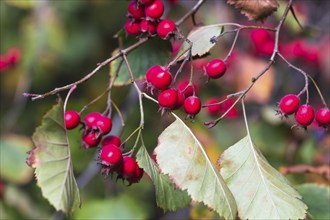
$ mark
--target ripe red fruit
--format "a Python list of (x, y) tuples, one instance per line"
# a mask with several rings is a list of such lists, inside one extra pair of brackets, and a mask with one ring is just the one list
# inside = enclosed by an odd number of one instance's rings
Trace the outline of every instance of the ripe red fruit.
[(135, 170), (138, 166), (136, 162), (133, 158), (129, 156), (125, 156), (124, 158), (123, 156), (123, 161), (120, 173), (125, 178), (129, 178), (133, 176), (135, 174)]
[(316, 114), (315, 118), (317, 122), (320, 125), (318, 126), (324, 127), (328, 127), (330, 124), (330, 112), (329, 108), (325, 107), (324, 107), (320, 109), (316, 112)]
[(177, 90), (172, 88), (170, 88), (160, 93), (158, 97), (158, 101), (160, 106), (166, 109), (171, 109), (175, 108), (176, 104), (177, 104), (178, 98)]
[(178, 91), (177, 92), (177, 97), (178, 95), (176, 106), (175, 105), (174, 109), (178, 109), (181, 108), (182, 104), (183, 105), (185, 98), (184, 94), (182, 93), (184, 92)]
[(15, 65), (21, 58), (21, 53), (20, 49), (16, 48), (10, 48), (7, 53), (7, 55), (8, 61), (10, 65)]
[(210, 78), (215, 78), (213, 79), (219, 78), (225, 74), (226, 70), (226, 64), (223, 60), (219, 59), (213, 59), (206, 65), (205, 69), (207, 74)]
[(130, 185), (133, 183), (135, 183), (139, 182), (142, 177), (143, 177), (144, 171), (143, 169), (138, 166), (136, 166), (135, 171), (133, 176), (127, 179)]
[(313, 122), (314, 118), (314, 111), (312, 107), (312, 106), (305, 104), (306, 105), (301, 105), (298, 109), (295, 115), (296, 122), (300, 125), (304, 127), (308, 126), (309, 125)]
[(162, 1), (160, 0), (155, 0), (154, 2), (149, 5), (145, 8), (145, 14), (150, 18), (154, 19), (158, 19), (163, 15), (164, 9), (164, 5)]
[(154, 2), (156, 0), (138, 0), (140, 4), (150, 4)]
[(166, 38), (176, 30), (176, 26), (174, 22), (172, 20), (168, 19), (164, 19), (158, 24), (157, 28), (157, 32), (159, 36), (160, 37), (164, 39)]
[(88, 128), (92, 129), (96, 129), (97, 127), (97, 122), (101, 116), (101, 114), (97, 112), (92, 112), (88, 114), (84, 117), (84, 120), (85, 124)]
[(297, 111), (299, 107), (300, 101), (299, 97), (293, 94), (288, 94), (281, 99), (279, 103), (279, 107), (281, 111), (284, 115), (290, 115), (296, 112)]
[(98, 128), (102, 135), (104, 135), (110, 132), (112, 128), (112, 120), (109, 118), (105, 116), (101, 115), (100, 115), (96, 123), (97, 128)]
[(134, 0), (130, 2), (128, 6), (128, 10), (127, 8), (129, 14), (135, 19), (140, 19), (144, 17), (145, 16), (144, 12), (144, 8), (140, 5), (137, 4), (135, 0)]
[(128, 35), (132, 35), (135, 36), (140, 34), (140, 23), (136, 21), (133, 21), (129, 19), (129, 21), (128, 19), (125, 25), (125, 30)]
[(89, 132), (91, 133), (84, 134), (82, 135), (83, 145), (86, 149), (97, 146), (100, 142), (101, 139), (99, 135), (93, 132)]
[(193, 95), (193, 89), (194, 87), (195, 93), (198, 93), (199, 89), (197, 84), (193, 83), (193, 86), (188, 86), (189, 82), (189, 80), (184, 80), (179, 83), (177, 87), (179, 91), (182, 91), (184, 93), (185, 97), (188, 97)]
[(152, 67), (147, 71), (146, 75), (147, 81), (155, 88), (159, 90), (163, 90), (167, 89), (170, 85), (172, 81), (172, 75), (168, 72), (167, 68), (157, 65)]
[(186, 98), (184, 102), (184, 110), (189, 116), (193, 117), (200, 112), (201, 108), (201, 103), (200, 99), (196, 96), (191, 96), (187, 98)]
[(209, 114), (214, 115), (219, 114), (221, 112), (222, 108), (221, 104), (211, 105), (219, 102), (221, 101), (219, 99), (214, 97), (215, 98), (210, 98), (206, 101), (206, 105), (210, 105), (211, 106), (207, 106), (206, 110)]
[(119, 137), (114, 135), (110, 135), (106, 137), (105, 137), (102, 142), (102, 146), (105, 146), (110, 144), (114, 145), (118, 147), (120, 147), (121, 143), (121, 141)]
[(69, 111), (66, 111), (64, 115), (64, 119), (65, 125), (67, 129), (72, 129), (78, 126), (80, 122), (80, 116), (76, 111), (72, 110), (67, 110)]
[(116, 146), (111, 144), (107, 145), (106, 145), (101, 149), (100, 158), (102, 164), (105, 165), (116, 167), (117, 166), (122, 162), (122, 158), (123, 159), (121, 150)]
[(147, 34), (152, 35), (156, 33), (156, 23), (155, 23), (151, 21), (146, 20), (142, 20), (140, 24), (141, 32), (145, 33), (149, 33)]

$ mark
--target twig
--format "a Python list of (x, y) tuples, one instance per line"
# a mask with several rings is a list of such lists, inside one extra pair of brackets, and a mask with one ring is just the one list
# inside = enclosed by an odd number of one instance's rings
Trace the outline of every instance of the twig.
[(328, 165), (324, 165), (316, 167), (311, 166), (307, 165), (295, 165), (297, 166), (282, 167), (281, 166), (280, 171), (282, 174), (299, 173), (314, 173), (322, 176), (328, 180), (330, 180), (330, 168)]
[(175, 23), (177, 27), (178, 26), (179, 26), (186, 20), (191, 16), (194, 16), (198, 10), (206, 0), (199, 0), (191, 10), (187, 13), (180, 19)]

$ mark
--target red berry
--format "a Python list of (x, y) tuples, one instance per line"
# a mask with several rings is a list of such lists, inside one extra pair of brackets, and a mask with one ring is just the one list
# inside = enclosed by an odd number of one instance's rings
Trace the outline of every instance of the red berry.
[(215, 78), (213, 79), (219, 78), (225, 74), (226, 69), (226, 65), (224, 61), (220, 59), (213, 59), (207, 64), (205, 68), (206, 70), (207, 75), (211, 78)]
[(10, 66), (10, 62), (8, 56), (6, 55), (0, 55), (0, 72), (7, 70)]
[(317, 122), (320, 125), (318, 126), (327, 127), (330, 125), (330, 112), (329, 108), (325, 107), (324, 107), (320, 109), (316, 112), (316, 114), (315, 118)]
[(123, 161), (121, 169), (121, 174), (124, 178), (128, 178), (132, 177), (135, 173), (135, 170), (138, 166), (136, 162), (133, 158), (129, 156), (125, 156), (123, 159)]
[(140, 4), (150, 4), (154, 2), (156, 0), (138, 0)]
[(279, 103), (279, 107), (281, 111), (284, 115), (290, 115), (296, 112), (297, 111), (299, 107), (300, 101), (299, 97), (293, 94), (288, 94), (281, 99)]
[(158, 24), (157, 28), (157, 32), (159, 36), (160, 37), (164, 39), (166, 38), (176, 30), (176, 26), (174, 22), (172, 20), (168, 19), (164, 19)]
[(156, 33), (156, 23), (155, 23), (151, 21), (146, 20), (142, 20), (140, 24), (141, 32), (145, 33), (149, 33), (147, 34), (152, 35)]
[(100, 158), (102, 164), (105, 165), (116, 167), (117, 166), (122, 162), (122, 153), (120, 149), (116, 146), (111, 144), (107, 145), (106, 145), (101, 149)]
[(207, 106), (206, 110), (207, 110), (208, 113), (212, 115), (219, 114), (221, 112), (222, 108), (221, 104), (212, 105), (213, 104), (220, 102), (220, 100), (219, 99), (214, 97), (215, 98), (211, 98), (206, 101), (206, 105), (211, 105), (209, 106)]
[(163, 15), (164, 9), (164, 5), (162, 1), (160, 0), (156, 0), (145, 8), (145, 14), (150, 18), (154, 19), (158, 19)]
[(184, 111), (189, 115), (193, 117), (200, 112), (201, 108), (201, 103), (200, 99), (196, 96), (191, 96), (187, 98), (186, 98), (184, 102)]
[(167, 89), (170, 85), (172, 81), (172, 77), (171, 75), (165, 67), (159, 66), (157, 65), (152, 67), (147, 71), (146, 75), (147, 81), (150, 82), (153, 87), (159, 90), (163, 90)]
[(102, 142), (102, 146), (105, 146), (110, 144), (114, 145), (118, 147), (120, 147), (121, 143), (121, 141), (119, 137), (114, 135), (110, 135), (106, 137), (105, 137)]
[(65, 125), (67, 129), (72, 129), (78, 126), (80, 122), (80, 116), (77, 112), (73, 110), (68, 110), (70, 111), (66, 111), (64, 117)]
[(135, 36), (140, 34), (140, 23), (136, 21), (133, 21), (129, 19), (126, 23), (125, 26), (125, 30), (128, 35), (132, 35)]
[[(183, 80), (185, 81), (181, 81), (178, 85), (177, 88), (184, 93), (185, 97), (188, 97), (193, 95), (195, 89), (195, 93), (198, 93), (199, 89), (197, 84), (193, 83), (193, 86), (189, 85), (188, 87), (189, 81), (190, 80)], [(194, 89), (193, 91), (193, 87)]]
[(145, 16), (144, 12), (144, 8), (137, 4), (135, 0), (134, 0), (130, 2), (128, 6), (128, 10), (127, 8), (129, 14), (135, 19), (140, 19)]
[(304, 127), (308, 126), (309, 125), (313, 122), (314, 118), (314, 111), (312, 107), (312, 106), (305, 104), (306, 105), (301, 105), (298, 109), (295, 115), (296, 122), (300, 125)]
[(101, 139), (99, 135), (93, 132), (89, 132), (91, 133), (83, 134), (82, 138), (83, 142), (83, 145), (86, 149), (97, 146), (100, 142)]
[(7, 57), (10, 65), (14, 65), (19, 61), (21, 57), (21, 53), (20, 49), (16, 48), (10, 48), (7, 53)]
[(88, 128), (95, 129), (97, 128), (97, 120), (98, 122), (100, 115), (101, 117), (101, 114), (97, 112), (92, 112), (88, 114), (84, 117), (84, 120), (85, 124)]
[(100, 115), (96, 123), (97, 128), (99, 129), (102, 135), (104, 135), (110, 132), (112, 127), (112, 120), (109, 118), (105, 116), (101, 115)]
[(178, 109), (181, 108), (182, 104), (183, 105), (185, 98), (184, 93), (180, 91), (177, 91), (177, 96), (178, 96), (176, 105), (174, 109)]
[(142, 177), (143, 177), (144, 171), (143, 169), (138, 166), (136, 166), (135, 171), (133, 176), (127, 179), (130, 184), (139, 182)]
[(170, 88), (160, 93), (158, 97), (158, 101), (160, 106), (167, 109), (173, 109), (177, 105), (178, 97), (177, 90), (172, 88)]

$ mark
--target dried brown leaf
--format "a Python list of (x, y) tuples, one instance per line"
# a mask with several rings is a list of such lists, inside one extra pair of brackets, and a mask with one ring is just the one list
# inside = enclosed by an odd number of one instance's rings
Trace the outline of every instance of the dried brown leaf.
[(275, 11), (276, 11), (279, 6), (277, 0), (227, 0), (227, 3), (234, 6), (243, 14), (249, 18), (249, 20), (254, 20), (258, 21), (258, 20), (262, 21), (269, 16)]

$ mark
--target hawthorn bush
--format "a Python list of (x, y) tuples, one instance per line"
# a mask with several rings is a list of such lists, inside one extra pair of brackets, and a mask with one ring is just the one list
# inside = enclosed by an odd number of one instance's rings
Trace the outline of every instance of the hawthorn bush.
[[(1, 164), (0, 195), (3, 199), (0, 204), (1, 219), (44, 218), (67, 219), (202, 219), (330, 219), (329, 198), (329, 141), (330, 111), (328, 106), (329, 82), (329, 29), (325, 20), (329, 12), (328, 1), (260, 0), (195, 1), (171, 0), (92, 1), (53, 2), (32, 1), (1, 1), (1, 28), (6, 34), (1, 40), (0, 66), (3, 104), (1, 118), (4, 130), (1, 134)], [(10, 28), (15, 22), (20, 24), (22, 36)]]

